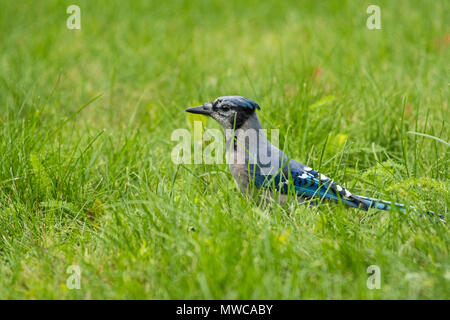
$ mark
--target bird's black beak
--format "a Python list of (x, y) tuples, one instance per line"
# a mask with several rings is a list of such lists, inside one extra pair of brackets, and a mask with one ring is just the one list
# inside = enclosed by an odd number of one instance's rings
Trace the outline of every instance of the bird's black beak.
[(209, 115), (207, 116), (211, 115), (211, 109), (204, 106), (200, 106), (196, 107), (192, 107), (185, 110), (187, 112), (196, 114)]

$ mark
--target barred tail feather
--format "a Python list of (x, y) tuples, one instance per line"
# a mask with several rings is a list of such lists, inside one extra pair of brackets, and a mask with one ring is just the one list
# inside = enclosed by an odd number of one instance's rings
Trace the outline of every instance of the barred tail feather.
[[(370, 208), (375, 208), (380, 210), (389, 211), (391, 210), (392, 206), (397, 207), (402, 212), (406, 212), (406, 208), (404, 204), (398, 203), (393, 203), (389, 201), (382, 200), (356, 195), (352, 195), (352, 200), (357, 200), (355, 201), (359, 206), (360, 208), (367, 211)], [(445, 217), (439, 214), (437, 214), (432, 211), (426, 210), (425, 214), (430, 216), (434, 218), (437, 218), (441, 221), (445, 222)], [(416, 210), (415, 206), (410, 206), (409, 209)], [(423, 214), (420, 211), (419, 214)]]

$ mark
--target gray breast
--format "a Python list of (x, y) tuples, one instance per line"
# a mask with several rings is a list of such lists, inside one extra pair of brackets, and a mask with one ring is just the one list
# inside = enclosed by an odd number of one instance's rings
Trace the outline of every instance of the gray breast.
[(245, 164), (230, 164), (230, 170), (236, 184), (236, 185), (244, 195), (247, 195), (249, 191), (248, 188), (249, 181), (248, 172)]

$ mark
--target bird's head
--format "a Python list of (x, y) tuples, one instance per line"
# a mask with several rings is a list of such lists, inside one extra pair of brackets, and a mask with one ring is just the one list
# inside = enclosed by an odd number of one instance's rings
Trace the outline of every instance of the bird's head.
[(259, 105), (250, 99), (240, 96), (224, 96), (216, 99), (212, 102), (205, 103), (201, 106), (189, 108), (185, 110), (186, 112), (205, 115), (209, 116), (216, 120), (222, 127), (224, 129), (239, 129), (250, 118), (255, 115), (255, 110), (260, 109)]

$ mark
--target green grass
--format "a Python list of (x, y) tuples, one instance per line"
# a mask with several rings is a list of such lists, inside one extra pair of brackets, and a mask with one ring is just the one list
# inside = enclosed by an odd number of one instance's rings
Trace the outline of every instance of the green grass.
[[(332, 204), (309, 207), (297, 205), (262, 208), (246, 201), (235, 187), (226, 165), (174, 165), (169, 154), (176, 143), (170, 140), (173, 129), (190, 127), (183, 109), (222, 95), (244, 95), (261, 104), (260, 119), (266, 128), (280, 128), (280, 145), (290, 156), (319, 170), (356, 193), (411, 204), (448, 215), (450, 200), (450, 146), (449, 114), (450, 8), (449, 1), (376, 1), (381, 8), (382, 30), (366, 29), (366, 7), (374, 1), (272, 1), (174, 2), (77, 1), (81, 8), (82, 30), (66, 29), (66, 8), (75, 1), (2, 1), (0, 18), (0, 298), (100, 299), (104, 298), (151, 299), (191, 298), (255, 299), (399, 299), (449, 299), (450, 266), (448, 225), (432, 222), (411, 212), (359, 211)], [(68, 290), (66, 284), (68, 266), (81, 266), (81, 290)], [(366, 268), (377, 264), (381, 270), (381, 290), (368, 290)], [(411, 134), (412, 130), (435, 138)], [(206, 127), (219, 128), (211, 120)]]

